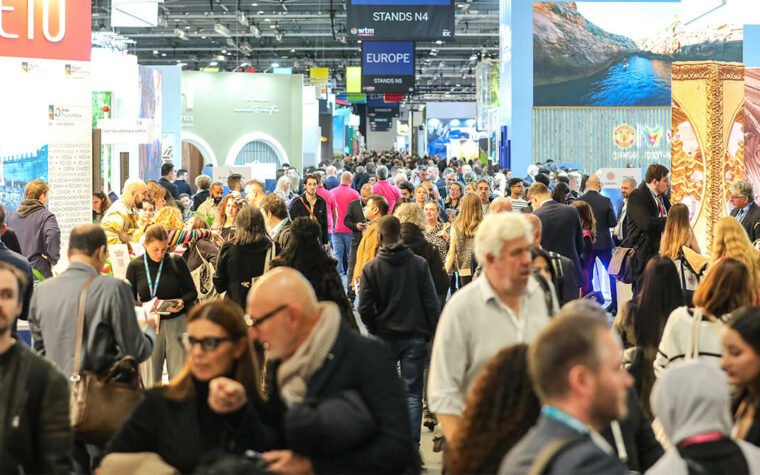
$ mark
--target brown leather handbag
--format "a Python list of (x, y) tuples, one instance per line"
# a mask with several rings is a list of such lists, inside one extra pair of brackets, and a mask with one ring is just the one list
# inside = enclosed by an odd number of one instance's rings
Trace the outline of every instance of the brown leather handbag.
[(81, 363), (87, 290), (96, 276), (92, 276), (85, 284), (80, 294), (78, 306), (78, 319), (73, 373), (71, 377), (70, 416), (72, 426), (77, 436), (85, 442), (103, 447), (119, 430), (143, 397), (139, 380), (139, 364), (133, 356), (126, 356), (114, 364), (106, 374), (102, 376), (92, 372), (81, 370)]

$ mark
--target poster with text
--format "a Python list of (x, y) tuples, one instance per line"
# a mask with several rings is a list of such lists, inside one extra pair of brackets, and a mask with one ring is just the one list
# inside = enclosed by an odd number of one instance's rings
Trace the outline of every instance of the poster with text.
[(91, 138), (92, 97), (90, 81), (90, 63), (58, 60), (44, 60), (0, 58), (0, 75), (3, 79), (3, 87), (0, 91), (0, 185), (0, 202), (9, 210), (15, 209), (22, 200), (25, 185), (32, 180), (42, 179), (51, 185), (48, 207), (56, 215), (62, 234), (62, 249), (66, 248), (69, 231), (76, 225), (91, 221)]
[(622, 2), (535, 2), (533, 6), (534, 106), (584, 106), (588, 107), (657, 106), (668, 107), (671, 103), (671, 64), (676, 61), (702, 61), (706, 60), (741, 62), (743, 54), (743, 27), (739, 25), (689, 25), (680, 20), (681, 8), (680, 3)]

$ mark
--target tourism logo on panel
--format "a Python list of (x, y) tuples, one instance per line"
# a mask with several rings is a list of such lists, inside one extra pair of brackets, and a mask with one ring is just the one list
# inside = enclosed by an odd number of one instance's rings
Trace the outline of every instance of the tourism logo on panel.
[(634, 144), (636, 137), (636, 133), (633, 128), (626, 124), (622, 124), (615, 128), (613, 132), (613, 139), (616, 145), (621, 148), (630, 148)]
[(653, 147), (657, 147), (663, 135), (663, 130), (662, 126), (658, 126), (654, 127), (644, 126), (644, 133), (650, 146)]

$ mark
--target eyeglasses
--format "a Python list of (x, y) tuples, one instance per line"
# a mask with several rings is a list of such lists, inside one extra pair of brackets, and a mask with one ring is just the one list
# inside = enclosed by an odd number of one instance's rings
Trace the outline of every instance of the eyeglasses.
[(199, 339), (191, 336), (187, 333), (183, 333), (179, 338), (180, 343), (189, 351), (197, 344), (200, 344), (203, 351), (207, 352), (216, 350), (221, 343), (227, 341), (234, 341), (234, 339), (230, 337), (207, 337)]
[(268, 319), (272, 318), (274, 316), (279, 312), (287, 308), (287, 304), (284, 304), (265, 314), (257, 318), (252, 317), (246, 313), (244, 316), (245, 321), (248, 326), (252, 328), (256, 327)]

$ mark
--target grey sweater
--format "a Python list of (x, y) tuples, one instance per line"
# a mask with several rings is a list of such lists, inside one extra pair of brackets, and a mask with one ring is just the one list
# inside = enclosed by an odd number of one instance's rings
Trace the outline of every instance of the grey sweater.
[[(151, 356), (156, 334), (149, 328), (144, 334), (138, 325), (134, 308), (134, 300), (127, 284), (112, 277), (98, 276), (92, 283), (88, 292), (85, 315), (85, 326), (82, 359), (82, 370), (93, 371), (100, 374), (109, 369), (116, 361), (125, 356), (133, 356), (141, 363)], [(98, 274), (90, 265), (73, 263), (59, 276), (42, 282), (35, 290), (30, 307), (29, 320), (35, 350), (51, 359), (66, 376), (72, 375), (76, 336), (78, 299), (85, 282), (89, 277)]]

